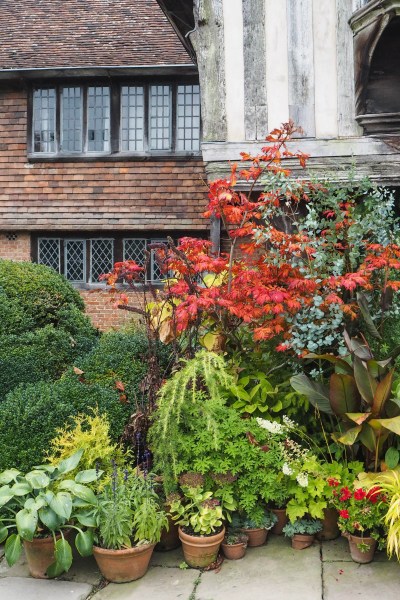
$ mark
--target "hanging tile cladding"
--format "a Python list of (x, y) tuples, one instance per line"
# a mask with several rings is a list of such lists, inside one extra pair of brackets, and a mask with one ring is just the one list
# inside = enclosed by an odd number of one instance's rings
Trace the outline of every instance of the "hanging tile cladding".
[(190, 58), (156, 0), (1, 0), (0, 9), (1, 40), (0, 49), (0, 69), (21, 69), (63, 67), (128, 66), (179, 64), (192, 64)]
[(201, 160), (134, 161), (54, 162), (27, 163), (26, 154), (26, 91), (4, 91), (0, 92), (0, 230), (64, 230), (71, 229), (94, 230), (116, 229), (127, 230), (172, 230), (205, 229), (208, 224), (201, 214), (206, 204), (207, 190), (205, 183), (206, 177), (203, 164)]

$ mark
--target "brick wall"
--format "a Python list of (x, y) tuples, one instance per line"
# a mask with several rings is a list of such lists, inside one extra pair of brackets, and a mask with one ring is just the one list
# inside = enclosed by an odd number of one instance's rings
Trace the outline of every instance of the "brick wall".
[[(86, 313), (90, 318), (94, 326), (103, 331), (105, 331), (125, 325), (133, 320), (139, 318), (134, 313), (118, 309), (113, 306), (115, 303), (110, 293), (102, 289), (94, 290), (80, 290), (80, 293), (85, 302), (86, 308)], [(138, 305), (137, 296), (134, 292), (124, 292), (129, 298), (129, 305)], [(117, 300), (118, 294), (115, 298)]]
[(18, 232), (1, 233), (0, 231), (0, 258), (18, 261), (30, 261), (31, 259), (30, 234)]
[(207, 228), (208, 223), (201, 215), (207, 199), (206, 177), (203, 163), (200, 159), (136, 160), (105, 160), (97, 159), (61, 162), (29, 162), (27, 158), (27, 90), (4, 88), (0, 92), (0, 230), (106, 230), (110, 229), (152, 231), (158, 230), (183, 231)]

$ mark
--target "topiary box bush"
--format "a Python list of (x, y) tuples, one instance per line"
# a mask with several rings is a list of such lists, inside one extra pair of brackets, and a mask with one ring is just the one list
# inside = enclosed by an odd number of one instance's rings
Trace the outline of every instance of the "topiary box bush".
[(80, 414), (89, 414), (93, 408), (98, 407), (99, 413), (108, 415), (110, 426), (110, 434), (113, 441), (118, 441), (130, 413), (130, 407), (120, 402), (118, 392), (98, 384), (86, 384), (70, 378), (64, 378), (55, 382), (42, 382), (20, 386), (9, 393), (0, 405), (0, 471), (7, 468), (15, 467), (21, 470), (28, 470), (33, 466), (42, 462), (49, 447), (49, 443), (58, 428), (72, 423), (71, 417)]

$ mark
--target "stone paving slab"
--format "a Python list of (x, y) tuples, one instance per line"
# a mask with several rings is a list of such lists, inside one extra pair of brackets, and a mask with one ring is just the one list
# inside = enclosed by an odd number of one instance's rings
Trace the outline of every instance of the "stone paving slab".
[(174, 567), (179, 568), (180, 564), (184, 562), (184, 558), (181, 546), (179, 549), (163, 552), (153, 552), (150, 564), (151, 566), (170, 567)]
[[(348, 540), (341, 536), (335, 540), (321, 544), (321, 554), (323, 562), (353, 562), (350, 553)], [(376, 551), (374, 558), (374, 562), (388, 562), (388, 558), (385, 551)]]
[[(363, 600), (398, 600), (400, 595), (400, 565), (396, 562), (392, 561), (388, 562), (375, 561), (366, 565), (362, 565), (352, 562), (340, 562), (324, 563), (323, 569), (324, 591), (323, 600), (351, 600), (359, 598)], [(300, 600), (299, 594), (296, 599)]]
[(84, 600), (90, 593), (92, 588), (89, 584), (52, 580), (43, 580), (21, 577), (11, 577), (9, 578), (4, 578), (0, 580), (0, 598), (6, 600), (19, 600), (23, 599), (30, 600)]
[(258, 548), (248, 548), (246, 556), (238, 561), (231, 561), (225, 560), (219, 573), (211, 572), (203, 573), (195, 595), (196, 600), (307, 600), (322, 600), (322, 588), (320, 552), (319, 543), (302, 551), (293, 550), (288, 539), (272, 536), (265, 546)]
[(135, 598), (144, 598), (150, 600), (189, 600), (192, 596), (199, 575), (199, 571), (189, 569), (185, 570), (173, 568), (169, 568), (151, 567), (144, 577), (134, 582), (122, 584), (110, 584), (93, 596), (93, 600), (132, 600)]

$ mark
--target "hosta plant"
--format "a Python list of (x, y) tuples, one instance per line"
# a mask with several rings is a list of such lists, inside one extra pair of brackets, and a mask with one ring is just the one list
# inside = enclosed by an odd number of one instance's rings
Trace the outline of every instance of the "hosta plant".
[(75, 471), (84, 451), (79, 451), (55, 465), (40, 465), (24, 475), (14, 468), (0, 473), (0, 543), (5, 542), (5, 557), (11, 567), (21, 555), (23, 541), (31, 542), (34, 538), (53, 537), (55, 561), (46, 572), (51, 578), (69, 569), (72, 563), (72, 549), (64, 534), (66, 530), (76, 529), (75, 545), (82, 557), (92, 554), (94, 525), (93, 510), (97, 503), (96, 497), (87, 484), (95, 482), (103, 472), (90, 469), (77, 472), (73, 479), (68, 479), (68, 474)]
[(292, 537), (297, 534), (302, 535), (314, 535), (322, 530), (322, 522), (318, 519), (305, 518), (301, 519), (298, 519), (293, 522), (289, 522), (283, 529), (283, 532), (286, 537)]
[(258, 507), (261, 509), (255, 513), (251, 515), (247, 515), (244, 513), (237, 513), (233, 516), (232, 520), (232, 524), (235, 528), (248, 529), (254, 529), (259, 528), (264, 529), (268, 531), (272, 529), (277, 522), (277, 518), (275, 514), (271, 511), (262, 507)]

